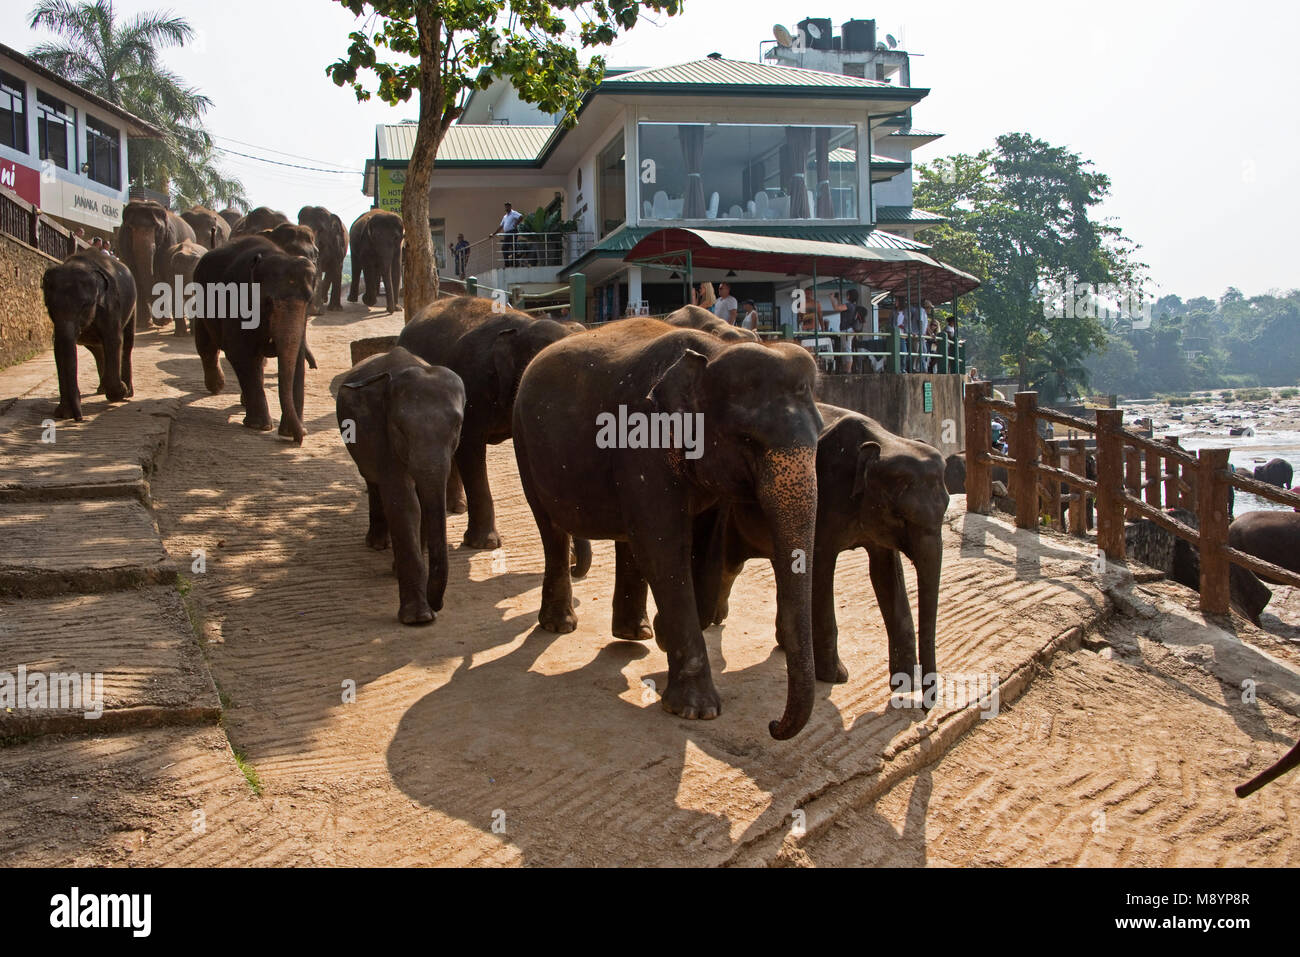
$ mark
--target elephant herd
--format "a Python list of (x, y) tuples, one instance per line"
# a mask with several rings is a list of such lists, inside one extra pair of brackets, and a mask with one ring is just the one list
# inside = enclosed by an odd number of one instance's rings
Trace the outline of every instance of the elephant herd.
[[(916, 566), (919, 590), (919, 665), (929, 675), (936, 671), (934, 640), (942, 551), (940, 532), (948, 502), (942, 457), (930, 445), (894, 436), (867, 416), (815, 402), (816, 367), (806, 351), (791, 343), (768, 344), (718, 328), (704, 311), (686, 307), (663, 320), (624, 319), (591, 330), (496, 307), (488, 300), (465, 297), (434, 302), (406, 325), (392, 350), (359, 363), (342, 378), (336, 405), (341, 437), (367, 485), (370, 517), (365, 544), (380, 550), (392, 544), (402, 624), (434, 622), (447, 588), (446, 511), (457, 511), (462, 486), (469, 510), (465, 547), (500, 547), (486, 465), (486, 447), (512, 438), (523, 490), (536, 522), (546, 560), (538, 624), (556, 634), (577, 628), (570, 583), (590, 566), (592, 538), (616, 542), (610, 633), (619, 638), (656, 641), (669, 660), (662, 707), (685, 718), (714, 718), (722, 711), (703, 640), (703, 629), (726, 618), (728, 592), (746, 559), (770, 559), (776, 578), (776, 638), (786, 657), (788, 689), (784, 714), (768, 728), (778, 740), (796, 735), (812, 714), (816, 681), (843, 682), (849, 676), (838, 655), (833, 572), (839, 552), (864, 546), (887, 631), (891, 670), (911, 673), (918, 663), (918, 645), (899, 555)], [(602, 441), (598, 433), (616, 416), (646, 426), (616, 442)], [(652, 626), (646, 612), (650, 591), (659, 609)]]

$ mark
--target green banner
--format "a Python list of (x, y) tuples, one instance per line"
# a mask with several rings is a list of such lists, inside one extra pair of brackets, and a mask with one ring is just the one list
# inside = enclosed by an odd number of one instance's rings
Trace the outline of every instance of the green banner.
[(405, 168), (391, 168), (380, 166), (377, 171), (377, 201), (379, 208), (399, 213), (401, 212), (402, 198), (407, 171)]

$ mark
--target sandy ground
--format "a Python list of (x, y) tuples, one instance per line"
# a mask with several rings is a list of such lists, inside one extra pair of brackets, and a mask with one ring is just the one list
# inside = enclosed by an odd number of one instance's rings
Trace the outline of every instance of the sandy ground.
[[(842, 651), (855, 680), (820, 692), (813, 724), (792, 742), (774, 743), (765, 730), (784, 700), (784, 662), (772, 648), (773, 593), (770, 571), (753, 562), (737, 584), (729, 623), (706, 637), (725, 712), (716, 722), (685, 722), (662, 713), (646, 680), (662, 688), (667, 666), (655, 645), (613, 641), (608, 634), (613, 546), (597, 542), (592, 575), (575, 585), (580, 628), (558, 637), (535, 628), (543, 563), (508, 442), (489, 457), (504, 549), (498, 554), (453, 548), (447, 606), (429, 629), (399, 627), (390, 555), (366, 550), (364, 489), (337, 436), (329, 382), (344, 369), (350, 340), (397, 331), (401, 318), (353, 309), (314, 320), (310, 338), (322, 368), (308, 377), (307, 442), (300, 448), (241, 428), (237, 395), (206, 396), (191, 341), (153, 333), (140, 341), (137, 391), (185, 396), (165, 462), (151, 486), (153, 505), (167, 550), (177, 561), (206, 548), (207, 573), (189, 576), (207, 662), (225, 705), (222, 726), (165, 728), (109, 735), (48, 737), (0, 750), (0, 864), (330, 865), (999, 864), (1300, 864), (1300, 841), (1285, 822), (1297, 808), (1293, 780), (1239, 803), (1230, 788), (1276, 759), (1300, 733), (1300, 721), (1267, 703), (1242, 706), (1219, 679), (1140, 634), (1143, 623), (1111, 616), (1099, 585), (1080, 571), (1088, 557), (1050, 540), (1031, 553), (997, 523), (952, 528), (941, 606), (939, 656), (959, 669), (998, 671), (1082, 619), (1103, 621), (1080, 645), (1060, 651), (1023, 696), (947, 750), (924, 747), (938, 721), (888, 707), (884, 639), (862, 552), (842, 557), (838, 573)], [(802, 836), (789, 833), (792, 810), (814, 800), (834, 810)], [(1294, 629), (1271, 639), (1270, 652), (1292, 664)], [(880, 769), (909, 746), (910, 772), (887, 778)], [(459, 543), (465, 517), (452, 516), (448, 539)]]

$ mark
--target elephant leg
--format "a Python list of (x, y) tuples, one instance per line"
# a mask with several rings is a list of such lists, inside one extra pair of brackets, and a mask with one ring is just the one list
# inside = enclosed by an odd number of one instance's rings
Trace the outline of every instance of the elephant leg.
[(835, 611), (834, 586), (835, 568), (838, 556), (838, 552), (828, 549), (824, 552), (815, 552), (813, 567), (813, 611), (812, 620), (816, 680), (834, 683), (842, 683), (848, 680), (849, 675), (838, 654), (838, 629)]
[(304, 420), (306, 355), (310, 353), (304, 345), (295, 364), (293, 391), (293, 399), (297, 417), (300, 422)]
[(104, 354), (102, 345), (99, 343), (87, 343), (86, 348), (91, 354), (95, 361), (97, 377), (97, 386), (95, 394), (104, 394), (105, 390), (104, 369)]
[(426, 600), (435, 613), (442, 610), (449, 571), (446, 526), (446, 480), (442, 479), (429, 486), (420, 486), (421, 526), (421, 546), (427, 558)]
[(538, 527), (544, 550), (545, 564), (542, 592), (542, 601), (538, 616), (538, 623), (542, 629), (555, 634), (565, 634), (577, 629), (577, 619), (573, 609), (570, 561), (570, 536), (566, 531), (556, 526), (526, 477), (530, 474), (525, 451), (522, 446), (516, 446), (520, 474), (525, 477), (523, 484), (525, 495)]
[(630, 545), (619, 540), (615, 545), (615, 580), (612, 604), (612, 635), (617, 638), (641, 641), (650, 640), (654, 635), (648, 616), (646, 605), (648, 586), (633, 558)]
[(372, 482), (367, 481), (367, 487), (369, 507), (369, 526), (366, 538), (366, 546), (376, 550), (384, 550), (388, 548), (390, 543), (389, 531), (379, 486)]
[(103, 354), (102, 383), (106, 398), (111, 402), (119, 402), (127, 398), (126, 387), (123, 380), (124, 350), (125, 344), (124, 337), (113, 330), (104, 335), (102, 344)]
[(249, 428), (261, 431), (269, 431), (273, 428), (264, 388), (264, 358), (255, 355), (233, 363), (240, 386), (241, 394), (246, 412), (243, 424)]
[[(662, 707), (671, 713), (690, 719), (713, 719), (721, 713), (721, 700), (712, 679), (691, 578), (691, 521), (683, 501), (681, 509), (673, 509), (670, 501), (667, 508), (652, 516), (646, 512), (634, 517), (630, 540), (633, 557), (653, 592), (658, 610), (653, 625), (656, 642), (669, 658), (668, 684), (661, 697)], [(679, 523), (675, 528), (668, 524), (675, 519)]]
[(394, 565), (399, 585), (399, 621), (407, 626), (431, 623), (436, 617), (426, 598), (427, 565), (421, 545), (421, 507), (414, 483), (408, 475), (402, 473), (386, 478), (379, 487), (394, 552)]
[(196, 350), (200, 358), (204, 373), (205, 386), (211, 394), (218, 394), (222, 392), (225, 382), (224, 375), (220, 367), (218, 341), (214, 336), (205, 319), (198, 318), (194, 324), (194, 337)]
[(125, 397), (129, 398), (134, 396), (132, 356), (134, 345), (135, 330), (133, 323), (127, 322), (123, 328), (123, 342), (121, 356), (121, 370), (120, 377)]
[[(461, 442), (456, 453), (456, 464), (462, 480), (468, 501), (468, 525), (463, 542), (465, 547), (479, 549), (493, 549), (501, 547), (501, 540), (495, 526), (494, 507), (486, 470), (486, 444), (479, 438), (462, 435)], [(567, 568), (568, 554), (566, 550), (565, 562)]]
[(462, 514), (467, 510), (467, 506), (464, 487), (458, 469), (453, 461), (448, 479), (447, 492), (447, 512), (454, 514)]
[(917, 665), (916, 638), (899, 552), (887, 548), (868, 546), (871, 579), (888, 636), (890, 676), (905, 674), (910, 683)]

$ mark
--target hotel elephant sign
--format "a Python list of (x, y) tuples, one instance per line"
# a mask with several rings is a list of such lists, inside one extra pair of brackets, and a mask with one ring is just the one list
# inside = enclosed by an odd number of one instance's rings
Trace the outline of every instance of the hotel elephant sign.
[(377, 173), (377, 185), (376, 196), (378, 207), (385, 210), (400, 213), (402, 206), (402, 199), (407, 171), (403, 169), (395, 169), (383, 167), (379, 167)]

